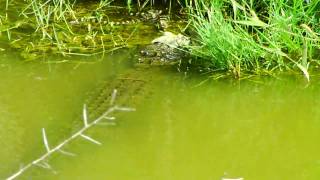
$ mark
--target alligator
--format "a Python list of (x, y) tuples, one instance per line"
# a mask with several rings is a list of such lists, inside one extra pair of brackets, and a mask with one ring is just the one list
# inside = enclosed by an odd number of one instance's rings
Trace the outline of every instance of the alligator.
[(140, 57), (138, 62), (141, 63), (151, 65), (172, 65), (176, 64), (182, 60), (186, 54), (183, 50), (183, 48), (184, 48), (190, 44), (190, 39), (187, 37), (181, 34), (177, 34), (177, 35), (170, 32), (164, 32), (162, 36), (155, 38), (152, 42), (152, 44), (148, 45), (141, 50), (140, 53), (141, 57)]
[[(164, 29), (168, 27), (168, 25), (167, 21), (169, 20), (169, 16), (164, 14), (162, 10), (150, 9), (150, 10), (143, 12), (130, 13), (125, 19), (121, 18), (114, 20), (109, 19), (109, 18), (108, 14), (104, 14), (95, 12), (91, 15), (82, 16), (81, 18), (74, 20), (70, 20), (69, 23), (74, 26), (91, 24), (92, 26), (103, 25), (103, 26), (108, 25), (112, 27), (116, 26), (125, 25), (131, 25), (136, 24), (142, 22), (148, 22), (155, 25), (156, 27), (160, 29)], [(120, 11), (116, 13), (125, 13), (127, 12), (122, 12)], [(112, 14), (109, 14), (111, 17), (116, 15)]]
[(165, 70), (163, 68), (169, 68), (181, 62), (182, 58), (186, 57), (186, 53), (180, 50), (183, 46), (187, 46), (190, 42), (189, 38), (180, 34), (176, 35), (166, 31), (162, 36), (153, 40), (151, 44), (139, 49), (141, 49), (136, 58), (136, 63), (133, 69), (131, 69), (115, 78), (101, 84), (95, 91), (90, 93), (90, 97), (87, 101), (90, 119), (94, 119), (103, 113), (110, 105), (110, 101), (113, 90), (116, 89), (119, 93), (120, 98), (117, 98), (117, 103), (121, 105), (134, 106), (143, 98), (148, 97), (152, 92), (150, 83), (155, 80), (152, 75), (157, 71)]

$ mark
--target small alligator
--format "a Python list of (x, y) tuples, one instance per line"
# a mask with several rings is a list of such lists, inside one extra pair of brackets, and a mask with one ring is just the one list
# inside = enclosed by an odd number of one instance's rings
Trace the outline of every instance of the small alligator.
[(94, 25), (96, 24), (105, 25), (115, 26), (124, 25), (129, 25), (136, 24), (142, 22), (149, 22), (155, 24), (158, 28), (162, 28), (163, 29), (167, 27), (167, 22), (169, 18), (169, 16), (168, 15), (164, 15), (162, 10), (158, 10), (152, 9), (145, 12), (130, 13), (127, 18), (116, 21), (117, 20), (110, 20), (108, 16), (94, 14), (89, 16), (84, 16), (79, 19), (69, 21), (70, 24), (75, 26), (76, 25), (81, 25), (90, 23)]

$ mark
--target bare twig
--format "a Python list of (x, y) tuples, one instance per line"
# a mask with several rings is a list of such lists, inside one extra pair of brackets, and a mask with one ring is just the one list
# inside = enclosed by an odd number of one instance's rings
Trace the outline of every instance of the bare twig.
[(83, 134), (80, 135), (80, 136), (87, 140), (92, 142), (98, 145), (99, 145), (103, 144), (99, 142), (100, 141), (95, 140), (92, 138)]
[(45, 130), (46, 129), (42, 128), (42, 132), (44, 144), (46, 148), (47, 152), (50, 152), (50, 150), (48, 142), (46, 135)]
[(87, 125), (88, 127), (88, 119), (86, 107), (86, 104), (84, 104), (83, 111), (83, 118), (85, 128)]
[(65, 151), (61, 149), (60, 148), (59, 152), (65, 155), (72, 156), (76, 156), (76, 154)]
[[(133, 108), (124, 107), (120, 107), (116, 105), (112, 106), (100, 116), (92, 122), (88, 122), (87, 116), (86, 105), (84, 105), (83, 113), (83, 117), (84, 125), (80, 130), (76, 132), (56, 146), (51, 149), (50, 149), (48, 141), (44, 127), (42, 130), (42, 134), (45, 147), (47, 152), (38, 158), (26, 165), (21, 167), (19, 170), (7, 178), (7, 180), (12, 180), (16, 178), (22, 174), (27, 170), (34, 165), (40, 166), (48, 169), (52, 169), (50, 165), (46, 161), (48, 157), (52, 154), (56, 152), (60, 152), (67, 155), (75, 156), (74, 154), (67, 152), (63, 151), (62, 148), (71, 141), (75, 139), (80, 136), (81, 137), (87, 140), (96, 144), (101, 145), (101, 143), (86, 135), (84, 135), (84, 132), (93, 126), (100, 123), (100, 121), (107, 119), (112, 120), (116, 119), (115, 118), (111, 116), (109, 116), (112, 112), (117, 111), (135, 111), (135, 109)], [(114, 101), (116, 94), (117, 91), (115, 89), (113, 96), (111, 100)]]
[(110, 105), (114, 105), (115, 99), (117, 94), (117, 90), (115, 88), (114, 90), (111, 97)]

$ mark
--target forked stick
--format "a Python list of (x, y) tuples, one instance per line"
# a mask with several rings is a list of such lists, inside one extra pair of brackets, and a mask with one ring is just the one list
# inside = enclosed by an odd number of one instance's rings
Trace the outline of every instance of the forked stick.
[(124, 107), (120, 107), (116, 105), (113, 105), (117, 91), (115, 90), (114, 89), (111, 100), (112, 107), (111, 107), (100, 116), (92, 122), (88, 122), (88, 117), (87, 113), (86, 104), (84, 104), (83, 111), (83, 117), (84, 125), (80, 130), (76, 132), (59, 144), (51, 149), (49, 145), (45, 130), (43, 127), (42, 132), (42, 134), (45, 147), (47, 151), (47, 152), (40, 157), (34, 160), (26, 165), (22, 167), (16, 172), (6, 179), (8, 180), (12, 180), (16, 178), (22, 174), (27, 170), (34, 165), (41, 165), (39, 166), (43, 167), (43, 162), (46, 166), (44, 167), (49, 167), (50, 170), (52, 168), (51, 167), (45, 160), (52, 154), (56, 152), (61, 152), (62, 154), (75, 156), (74, 155), (74, 154), (67, 152), (63, 151), (62, 148), (71, 141), (80, 136), (86, 140), (87, 140), (96, 144), (100, 145), (102, 144), (98, 141), (84, 134), (85, 131), (91, 127), (97, 124), (101, 121), (107, 119), (114, 119), (114, 117), (109, 117), (108, 115), (115, 111), (135, 111), (135, 109), (133, 108)]

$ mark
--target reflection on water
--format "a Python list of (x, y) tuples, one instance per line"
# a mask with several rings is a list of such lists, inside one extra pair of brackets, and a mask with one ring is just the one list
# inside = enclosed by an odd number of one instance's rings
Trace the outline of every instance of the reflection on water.
[[(79, 138), (64, 149), (78, 155), (74, 157), (57, 154), (49, 158), (49, 163), (55, 171), (34, 167), (23, 175), (21, 179), (165, 179), (221, 179), (221, 177), (267, 180), (274, 179), (320, 179), (319, 131), (320, 123), (319, 94), (319, 85), (315, 77), (307, 88), (302, 78), (283, 77), (279, 79), (269, 78), (253, 79), (245, 81), (225, 80), (210, 82), (198, 87), (194, 86), (200, 81), (195, 77), (185, 78), (184, 74), (175, 73), (170, 71), (156, 71), (149, 76), (156, 76), (149, 87), (152, 92), (138, 103), (136, 112), (117, 114), (117, 125), (113, 127), (98, 126), (90, 130), (87, 134), (103, 143), (101, 147)], [(124, 62), (117, 65), (118, 59), (124, 59), (128, 56), (117, 55), (95, 64), (78, 65), (72, 64), (52, 64), (49, 71), (48, 64), (35, 62), (31, 63), (24, 63), (11, 59), (2, 58), (1, 63), (0, 103), (1, 107), (0, 114), (0, 177), (4, 178), (16, 170), (21, 164), (29, 162), (44, 152), (40, 129), (46, 127), (50, 142), (55, 145), (71, 134), (73, 121), (78, 118), (87, 94), (100, 81), (104, 81), (116, 74), (126, 73)]]

